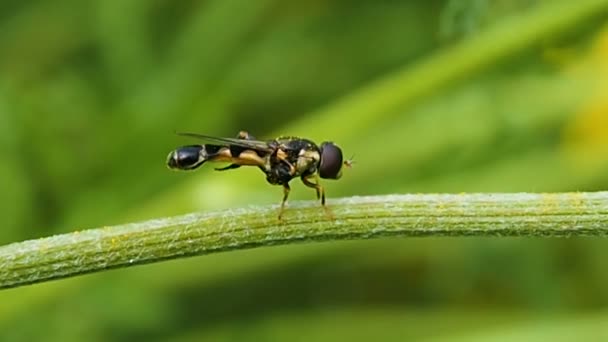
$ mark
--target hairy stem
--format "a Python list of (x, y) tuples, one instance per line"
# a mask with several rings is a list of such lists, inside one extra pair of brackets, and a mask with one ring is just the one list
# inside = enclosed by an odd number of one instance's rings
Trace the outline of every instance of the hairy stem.
[(205, 213), (198, 213), (131, 224), (94, 229), (11, 244), (0, 248), (0, 288), (7, 288), (109, 269), (222, 251), (310, 241), (325, 241), (373, 238), (387, 236), (538, 236), (548, 237), (569, 236), (608, 236), (608, 192), (590, 193), (536, 194), (464, 194), (394, 195), (344, 198), (328, 202), (331, 214), (321, 209), (316, 202), (299, 202), (287, 208), (282, 221), (277, 220), (277, 206), (258, 206)]

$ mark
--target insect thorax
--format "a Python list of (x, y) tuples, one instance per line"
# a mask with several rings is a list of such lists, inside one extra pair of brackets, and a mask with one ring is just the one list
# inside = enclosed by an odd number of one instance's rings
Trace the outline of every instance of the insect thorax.
[(301, 150), (297, 158), (295, 165), (298, 175), (302, 175), (306, 176), (311, 175), (317, 172), (317, 168), (320, 159), (320, 155), (316, 148), (314, 149)]
[(317, 172), (317, 168), (320, 158), (318, 147), (312, 142), (306, 139), (292, 138), (281, 138), (276, 141), (278, 144), (276, 152), (268, 156), (266, 169), (267, 181), (272, 184), (287, 184), (292, 178), (303, 176), (308, 176)]

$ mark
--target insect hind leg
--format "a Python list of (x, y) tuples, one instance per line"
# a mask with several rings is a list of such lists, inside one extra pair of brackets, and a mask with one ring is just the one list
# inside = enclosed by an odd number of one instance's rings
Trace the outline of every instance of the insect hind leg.
[(231, 164), (227, 166), (219, 168), (215, 168), (216, 171), (224, 171), (232, 169), (236, 169), (242, 166), (238, 164)]

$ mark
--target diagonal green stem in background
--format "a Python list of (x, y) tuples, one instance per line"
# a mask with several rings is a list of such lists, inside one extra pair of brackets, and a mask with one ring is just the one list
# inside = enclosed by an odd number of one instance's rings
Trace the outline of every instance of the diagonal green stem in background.
[(310, 241), (326, 241), (375, 238), (385, 236), (539, 236), (551, 237), (564, 236), (608, 236), (608, 192), (591, 193), (527, 194), (393, 195), (343, 198), (330, 202), (333, 220), (314, 202), (299, 202), (288, 209), (282, 222), (277, 221), (277, 206), (261, 206), (187, 215), (118, 226), (94, 229), (12, 244), (0, 248), (0, 288), (8, 288), (108, 269), (223, 251)]
[(383, 78), (360, 89), (307, 116), (292, 126), (292, 132), (303, 135), (308, 132), (316, 132), (317, 136), (339, 140), (344, 140), (340, 132), (362, 132), (379, 120), (401, 112), (426, 95), (434, 93), (454, 81), (472, 76), (485, 68), (496, 64), (503, 59), (513, 56), (544, 41), (554, 39), (564, 32), (572, 32), (580, 25), (599, 17), (605, 16), (608, 9), (608, 0), (559, 0), (542, 2), (525, 12), (504, 18), (495, 24), (463, 41), (430, 56), (413, 65), (407, 65)]

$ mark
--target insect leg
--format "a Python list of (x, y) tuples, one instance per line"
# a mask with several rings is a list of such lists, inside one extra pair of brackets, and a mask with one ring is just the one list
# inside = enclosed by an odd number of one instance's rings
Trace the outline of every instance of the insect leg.
[(256, 140), (256, 138), (252, 135), (250, 134), (246, 131), (240, 131), (237, 135), (237, 139), (250, 140)]
[(293, 164), (288, 161), (287, 158), (288, 157), (286, 153), (282, 150), (278, 149), (280, 150), (277, 150), (276, 157), (279, 161), (285, 163), (289, 168), (289, 173), (292, 177), (295, 175), (296, 171), (296, 169)]
[(233, 169), (239, 168), (242, 165), (235, 164), (231, 164), (225, 167), (219, 168), (215, 168), (216, 171), (223, 171)]
[(314, 188), (316, 191), (317, 199), (321, 199), (321, 203), (324, 207), (325, 205), (325, 192), (323, 187), (318, 183), (318, 178), (316, 183), (309, 181), (306, 177), (302, 176), (301, 179), (304, 184), (308, 187)]
[(324, 209), (326, 214), (329, 218), (333, 220), (334, 216), (330, 208), (325, 205), (325, 193), (324, 188), (320, 185), (318, 181), (318, 177), (314, 177), (316, 178), (316, 183), (314, 183), (308, 180), (307, 177), (303, 176), (302, 175), (301, 179), (304, 184), (308, 187), (315, 188), (317, 195), (317, 199), (321, 198), (321, 202), (323, 209)]
[(288, 198), (290, 191), (290, 189), (289, 184), (285, 183), (284, 185), (283, 183), (283, 190), (284, 194), (280, 209), (278, 217), (280, 221), (281, 220), (285, 205), (286, 202)]

